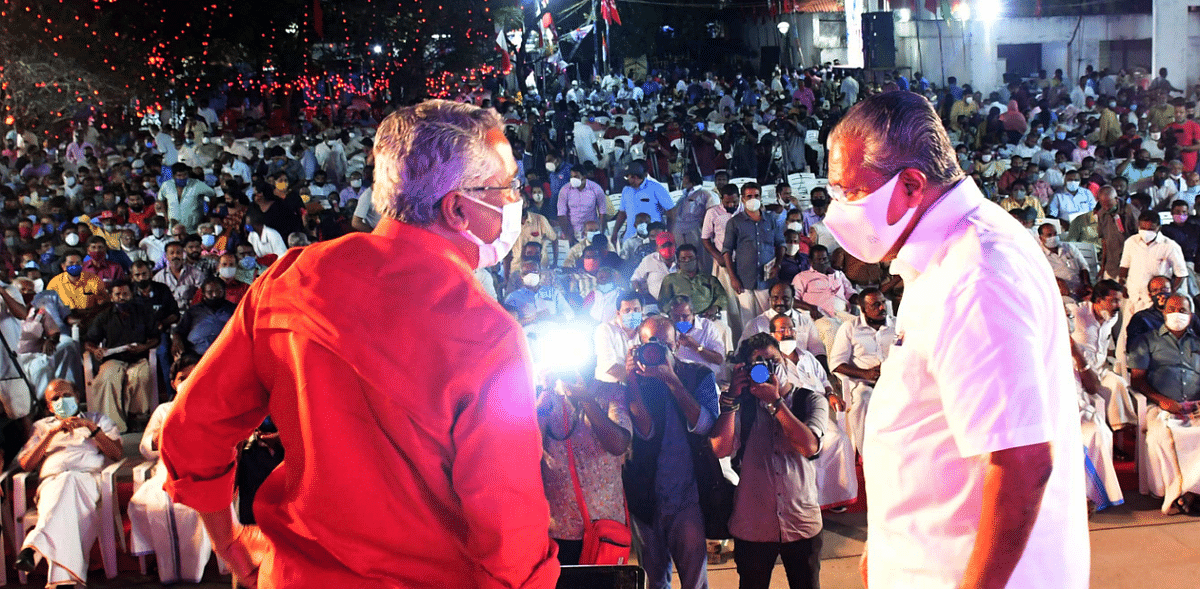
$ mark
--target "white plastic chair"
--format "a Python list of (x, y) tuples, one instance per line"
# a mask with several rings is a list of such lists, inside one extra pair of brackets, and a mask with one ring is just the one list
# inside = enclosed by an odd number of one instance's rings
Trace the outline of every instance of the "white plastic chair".
[(1136, 465), (1138, 476), (1139, 494), (1148, 495), (1152, 493), (1152, 476), (1149, 462), (1148, 449), (1146, 441), (1147, 427), (1148, 400), (1143, 394), (1131, 391), (1136, 403), (1137, 411), (1136, 456)]
[[(125, 462), (125, 458), (106, 467), (101, 471), (100, 502), (97, 511), (100, 527), (98, 537), (106, 578), (111, 579), (118, 575), (117, 562), (117, 548), (119, 543), (121, 551), (126, 550), (119, 506), (116, 499), (115, 474)], [(11, 510), (5, 510), (5, 525), (13, 530), (12, 539), (14, 553), (19, 553), (27, 533), (36, 526), (38, 516), (36, 505), (31, 503), (35, 495), (29, 493), (31, 488), (35, 490), (38, 483), (38, 473), (20, 472), (12, 476)], [(18, 570), (18, 578), (21, 584), (27, 584), (27, 573)]]

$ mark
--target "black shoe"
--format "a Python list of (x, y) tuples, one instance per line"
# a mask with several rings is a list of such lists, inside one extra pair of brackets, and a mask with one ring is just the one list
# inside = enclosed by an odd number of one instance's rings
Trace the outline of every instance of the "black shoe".
[(34, 550), (31, 548), (24, 548), (19, 554), (13, 566), (18, 570), (27, 573), (32, 573), (36, 567)]

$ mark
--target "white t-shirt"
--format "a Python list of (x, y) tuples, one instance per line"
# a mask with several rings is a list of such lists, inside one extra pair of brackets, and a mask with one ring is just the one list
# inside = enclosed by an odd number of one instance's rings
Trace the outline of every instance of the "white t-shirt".
[(974, 183), (966, 179), (941, 198), (920, 220), (890, 268), (906, 280), (905, 300), (897, 319), (897, 338), (884, 365), (866, 419), (863, 456), (868, 500), (868, 576), (871, 589), (952, 589), (961, 581), (978, 534), (988, 453), (1047, 442), (1053, 446), (1053, 468), (1027, 545), (1007, 586), (1013, 589), (1084, 589), (1089, 583), (1090, 554), (1076, 384), (1061, 300), (1048, 261), (1022, 226), (1000, 207), (985, 200)]
[(1134, 235), (1126, 239), (1122, 252), (1120, 267), (1129, 269), (1125, 284), (1128, 289), (1130, 301), (1135, 312), (1148, 308), (1151, 304), (1148, 292), (1148, 283), (1154, 276), (1187, 277), (1189, 273), (1180, 245), (1159, 232), (1150, 244), (1146, 244), (1140, 235)]

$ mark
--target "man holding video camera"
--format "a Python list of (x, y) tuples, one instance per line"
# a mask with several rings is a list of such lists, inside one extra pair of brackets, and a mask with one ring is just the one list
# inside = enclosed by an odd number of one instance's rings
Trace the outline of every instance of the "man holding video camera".
[(679, 345), (675, 325), (666, 316), (653, 316), (644, 321), (639, 330), (639, 343), (626, 356), (628, 379), (627, 399), (634, 432), (631, 457), (625, 468), (624, 479), (628, 505), (642, 542), (640, 560), (652, 589), (667, 589), (671, 587), (672, 560), (679, 569), (680, 584), (683, 589), (702, 589), (707, 587), (707, 561), (704, 517), (701, 511), (697, 477), (709, 474), (693, 459), (701, 445), (709, 445), (707, 436), (718, 414), (718, 392), (714, 375), (708, 368), (678, 359), (675, 352)]
[(735, 559), (742, 589), (768, 588), (777, 557), (782, 559), (790, 589), (819, 587), (822, 517), (818, 498), (817, 475), (813, 461), (822, 450), (822, 439), (828, 423), (829, 404), (822, 393), (802, 384), (780, 350), (779, 342), (769, 333), (758, 333), (744, 340), (739, 348), (729, 391), (720, 398), (721, 413), (713, 430), (713, 446), (718, 457), (733, 456), (733, 465), (740, 477), (729, 527), (735, 541)]

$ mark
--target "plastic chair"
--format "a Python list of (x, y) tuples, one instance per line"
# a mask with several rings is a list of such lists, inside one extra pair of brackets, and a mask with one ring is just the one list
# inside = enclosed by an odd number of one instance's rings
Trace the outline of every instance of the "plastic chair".
[[(98, 538), (106, 577), (111, 579), (118, 575), (117, 562), (117, 549), (118, 543), (122, 551), (127, 550), (123, 533), (117, 533), (122, 530), (120, 509), (116, 500), (115, 475), (124, 463), (125, 458), (105, 467), (101, 472), (100, 493), (100, 503), (95, 514), (100, 518)], [(19, 472), (12, 476), (11, 510), (5, 509), (5, 525), (13, 530), (12, 539), (14, 553), (19, 553), (26, 535), (37, 523), (38, 514), (32, 501), (35, 495), (28, 492), (31, 488), (35, 490), (39, 481), (37, 473), (29, 472)], [(27, 584), (27, 573), (18, 571), (18, 578), (21, 584)]]
[(1155, 491), (1152, 487), (1152, 477), (1150, 470), (1147, 442), (1146, 444), (1148, 402), (1147, 398), (1141, 393), (1130, 391), (1136, 402), (1137, 411), (1136, 456), (1136, 465), (1138, 474), (1139, 494), (1148, 495)]

